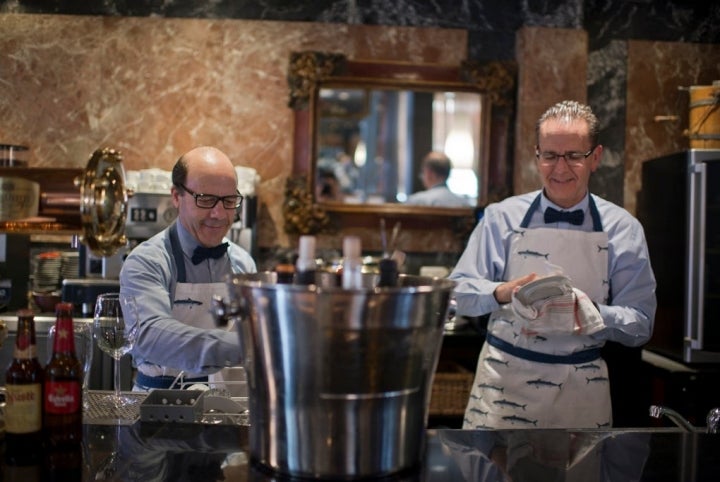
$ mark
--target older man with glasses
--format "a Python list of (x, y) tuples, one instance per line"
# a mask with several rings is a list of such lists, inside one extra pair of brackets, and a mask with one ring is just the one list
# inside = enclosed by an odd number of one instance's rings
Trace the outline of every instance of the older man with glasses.
[(243, 198), (237, 190), (237, 174), (231, 161), (224, 153), (213, 147), (198, 147), (180, 157), (172, 171), (172, 201), (178, 212), (177, 220), (168, 228), (135, 247), (124, 262), (120, 275), (120, 292), (135, 295), (139, 312), (137, 341), (132, 350), (133, 362), (138, 369), (133, 390), (147, 390), (155, 388), (169, 388), (177, 378), (183, 386), (208, 381), (208, 375), (216, 374), (222, 369), (240, 364), (239, 338), (236, 332), (216, 328), (210, 309), (213, 294), (226, 296), (227, 290), (224, 279), (228, 274), (256, 272), (256, 265), (249, 253), (226, 238)]
[(455, 291), (458, 314), (470, 316), (489, 314), (486, 339), (479, 357), (476, 374), (464, 421), (463, 428), (606, 428), (613, 424), (608, 368), (600, 349), (609, 341), (636, 348), (647, 342), (652, 334), (656, 306), (655, 281), (641, 224), (624, 209), (588, 192), (589, 178), (600, 164), (603, 148), (598, 142), (598, 120), (587, 105), (565, 100), (549, 108), (539, 119), (536, 130), (536, 165), (542, 181), (542, 190), (515, 196), (488, 206), (450, 278), (458, 282)]

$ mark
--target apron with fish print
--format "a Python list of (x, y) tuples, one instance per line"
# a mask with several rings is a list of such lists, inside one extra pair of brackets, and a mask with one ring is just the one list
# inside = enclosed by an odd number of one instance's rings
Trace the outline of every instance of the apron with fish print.
[[(508, 303), (492, 313), (489, 319), (487, 339), (482, 348), (468, 405), (465, 414), (463, 428), (595, 428), (612, 426), (612, 414), (607, 366), (600, 356), (601, 344), (587, 335), (554, 331), (544, 332), (541, 326), (533, 326), (530, 331)], [(539, 195), (529, 209), (519, 228), (512, 235), (505, 279), (510, 280), (534, 272), (543, 277), (559, 267), (577, 289), (581, 290), (593, 301), (607, 303), (609, 295), (608, 270), (608, 236), (603, 231), (598, 211), (591, 196), (589, 205), (594, 231), (588, 232), (544, 227), (527, 229), (532, 214), (540, 205)]]

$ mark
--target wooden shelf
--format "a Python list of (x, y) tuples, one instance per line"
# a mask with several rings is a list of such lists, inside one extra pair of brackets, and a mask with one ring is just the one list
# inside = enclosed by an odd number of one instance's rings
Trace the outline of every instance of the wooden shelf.
[(36, 182), (40, 185), (40, 198), (39, 202), (38, 219), (14, 220), (0, 221), (0, 233), (23, 235), (57, 235), (72, 236), (81, 232), (80, 208), (80, 197), (79, 188), (75, 186), (75, 179), (83, 174), (84, 170), (76, 168), (8, 168), (0, 167), (0, 176), (7, 177), (16, 177)]
[(81, 231), (80, 227), (56, 222), (31, 222), (18, 220), (16, 221), (0, 221), (0, 233), (17, 235), (40, 236), (68, 236), (79, 235)]

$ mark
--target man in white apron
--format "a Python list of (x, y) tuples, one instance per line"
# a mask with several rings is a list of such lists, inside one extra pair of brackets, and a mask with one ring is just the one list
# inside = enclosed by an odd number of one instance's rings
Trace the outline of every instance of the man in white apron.
[[(487, 337), (480, 354), (476, 373), (463, 424), (463, 428), (597, 428), (612, 426), (612, 411), (607, 367), (600, 355), (600, 349), (608, 339), (629, 346), (641, 346), (651, 337), (656, 306), (654, 279), (642, 226), (624, 209), (588, 192), (589, 176), (599, 167), (602, 151), (597, 139), (598, 121), (588, 106), (565, 100), (553, 106), (540, 117), (537, 128), (536, 164), (543, 182), (543, 190), (509, 198), (487, 207), (464, 252), (449, 278), (458, 282), (455, 292), (458, 315), (478, 316), (490, 313)], [(562, 293), (525, 307), (517, 298), (518, 288), (541, 277), (558, 274), (568, 277)]]
[(124, 261), (120, 276), (120, 292), (135, 295), (139, 313), (137, 341), (132, 350), (133, 361), (137, 368), (134, 390), (171, 387), (179, 374), (183, 375), (172, 388), (186, 387), (190, 384), (212, 381), (220, 371), (241, 364), (238, 332), (217, 328), (211, 313), (211, 298), (215, 294), (227, 297), (226, 276), (235, 273), (256, 272), (256, 265), (248, 252), (225, 238), (243, 200), (237, 189), (237, 175), (230, 158), (214, 147), (198, 147), (181, 156), (172, 171), (172, 200), (178, 211), (177, 220), (170, 227), (137, 246)]

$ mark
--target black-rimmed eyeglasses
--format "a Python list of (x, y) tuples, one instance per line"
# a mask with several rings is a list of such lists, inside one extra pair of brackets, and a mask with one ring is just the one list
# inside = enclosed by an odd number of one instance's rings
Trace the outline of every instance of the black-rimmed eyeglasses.
[(578, 151), (567, 151), (563, 153), (557, 153), (553, 151), (539, 151), (539, 147), (536, 147), (536, 156), (543, 165), (555, 165), (561, 157), (565, 159), (566, 163), (571, 166), (576, 167), (582, 165), (584, 160), (588, 158), (593, 152), (597, 146), (595, 146), (585, 153)]
[(227, 209), (235, 209), (240, 207), (244, 198), (239, 192), (235, 195), (219, 196), (207, 194), (197, 193), (189, 189), (183, 184), (179, 184), (180, 187), (194, 198), (196, 206), (203, 209), (213, 209), (220, 200), (224, 208)]

